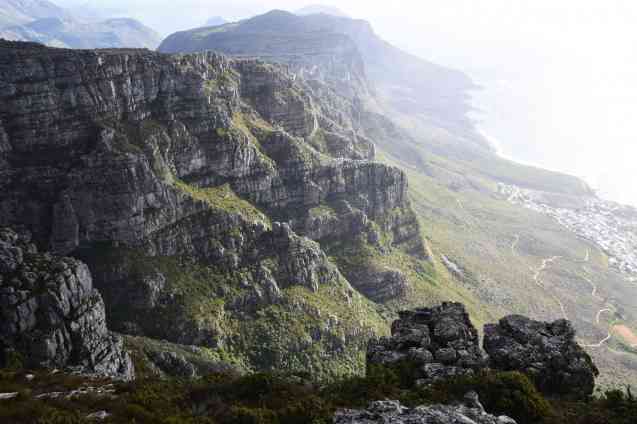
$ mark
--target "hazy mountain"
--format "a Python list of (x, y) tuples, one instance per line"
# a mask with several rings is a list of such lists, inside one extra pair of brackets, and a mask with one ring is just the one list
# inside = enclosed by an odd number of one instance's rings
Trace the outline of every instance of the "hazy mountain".
[(160, 41), (160, 37), (156, 32), (133, 19), (121, 18), (107, 20), (95, 23), (84, 23), (71, 18), (44, 18), (23, 25), (11, 27), (0, 31), (0, 37), (10, 40), (23, 41), (32, 41), (56, 47), (81, 48), (139, 47), (153, 49), (157, 47)]
[(30, 22), (37, 19), (54, 17), (59, 18), (67, 18), (71, 16), (66, 10), (46, 0), (2, 0), (0, 3), (0, 28), (19, 25)]
[[(446, 68), (406, 53), (381, 39), (366, 21), (323, 14), (300, 16), (284, 11), (272, 11), (265, 14), (233, 24), (220, 27), (212, 31), (200, 28), (173, 34), (163, 41), (159, 50), (165, 52), (191, 52), (207, 50), (216, 50), (235, 55), (271, 55), (296, 53), (320, 46), (325, 47), (326, 43), (334, 42), (334, 35), (345, 36), (355, 44), (365, 64), (367, 76), (375, 85), (379, 95), (385, 99), (388, 107), (399, 114), (408, 114), (417, 111), (423, 111), (429, 124), (437, 128), (470, 133), (473, 128), (466, 115), (469, 109), (467, 102), (467, 90), (474, 88), (471, 80), (461, 72)], [(481, 140), (476, 134), (473, 142), (480, 144)], [(344, 47), (347, 42), (340, 40)]]
[(204, 26), (208, 27), (215, 26), (220, 26), (225, 24), (229, 22), (221, 16), (214, 16), (207, 20)]
[(310, 5), (302, 8), (296, 11), (295, 14), (300, 15), (323, 14), (335, 16), (340, 17), (350, 17), (346, 13), (336, 7), (332, 6), (324, 5), (320, 5)]

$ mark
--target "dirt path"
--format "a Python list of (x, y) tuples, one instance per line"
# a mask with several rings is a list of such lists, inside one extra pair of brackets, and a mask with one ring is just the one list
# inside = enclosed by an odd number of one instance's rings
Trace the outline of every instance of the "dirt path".
[(516, 248), (520, 240), (520, 235), (518, 234), (516, 234), (514, 240), (511, 245), (511, 250), (514, 255), (518, 255), (516, 251)]
[[(612, 338), (612, 331), (609, 325), (608, 333), (606, 337), (597, 343), (591, 344), (587, 344), (580, 341), (581, 345), (588, 348), (600, 348)], [(612, 314), (613, 310), (609, 308), (605, 308), (598, 311), (596, 317), (596, 324), (601, 325), (601, 315), (606, 312)]]
[(587, 277), (585, 276), (579, 276), (590, 285), (591, 285), (592, 290), (591, 295), (594, 299), (603, 302), (604, 300), (602, 297), (597, 294), (598, 288), (596, 284)]
[(564, 319), (568, 320), (568, 316), (566, 312), (566, 309), (562, 301), (556, 296), (554, 292), (548, 289), (543, 283), (540, 277), (542, 272), (546, 270), (553, 263), (562, 258), (558, 256), (553, 257), (544, 259), (540, 267), (536, 270), (531, 269), (534, 273), (533, 279), (536, 285), (545, 290), (546, 290), (559, 306)]

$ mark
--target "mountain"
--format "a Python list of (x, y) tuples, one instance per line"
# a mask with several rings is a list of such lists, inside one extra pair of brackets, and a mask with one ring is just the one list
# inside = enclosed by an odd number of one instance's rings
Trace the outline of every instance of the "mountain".
[[(447, 280), (443, 291), (459, 289), (469, 291), (475, 307), (488, 317), (509, 313), (518, 313), (545, 320), (569, 318), (601, 370), (603, 385), (611, 385), (621, 381), (637, 382), (637, 357), (633, 348), (637, 324), (635, 297), (631, 295), (634, 275), (621, 268), (634, 261), (622, 251), (631, 248), (630, 236), (620, 236), (625, 218), (608, 221), (590, 205), (600, 204), (591, 189), (578, 178), (515, 163), (497, 156), (477, 132), (467, 114), (469, 108), (466, 101), (474, 85), (464, 74), (432, 64), (401, 51), (380, 39), (367, 22), (323, 15), (299, 16), (280, 11), (272, 12), (208, 32), (199, 29), (173, 34), (159, 48), (168, 52), (215, 50), (241, 57), (256, 57), (266, 62), (284, 64), (296, 76), (331, 87), (357, 104), (357, 124), (374, 143), (383, 162), (403, 169), (408, 176), (410, 197), (427, 239), (433, 264), (440, 267), (436, 278)], [(517, 193), (516, 188), (544, 200), (535, 203), (521, 202), (504, 193)], [(608, 224), (618, 227), (609, 232)], [(503, 191), (499, 187), (514, 187)]]
[(123, 18), (111, 19), (94, 23), (83, 23), (71, 18), (44, 18), (23, 25), (6, 28), (0, 31), (0, 37), (8, 40), (21, 41), (32, 41), (56, 47), (80, 48), (142, 47), (152, 49), (156, 48), (161, 38), (156, 32), (133, 19)]
[[(347, 44), (354, 44), (365, 65), (367, 76), (374, 84), (379, 96), (383, 97), (392, 111), (405, 115), (417, 110), (426, 111), (428, 122), (441, 130), (468, 133), (478, 146), (487, 146), (472, 131), (472, 125), (466, 117), (469, 107), (466, 101), (467, 91), (474, 87), (469, 78), (463, 74), (414, 57), (392, 46), (378, 37), (367, 22), (322, 14), (318, 15), (299, 16), (283, 11), (274, 11), (234, 24), (222, 26), (213, 31), (198, 29), (176, 33), (166, 38), (158, 50), (165, 52), (190, 52), (208, 50), (216, 50), (230, 54), (265, 56), (277, 56), (282, 59), (297, 54), (312, 43), (326, 46), (331, 43), (337, 49), (343, 50)], [(337, 36), (346, 37), (336, 41)]]
[(303, 15), (322, 14), (335, 16), (340, 17), (350, 17), (346, 13), (336, 7), (323, 5), (310, 5), (293, 12), (298, 15)]
[(38, 19), (55, 17), (56, 18), (69, 18), (70, 14), (65, 10), (46, 0), (3, 0), (0, 4), (0, 28), (24, 24)]
[[(369, 338), (388, 332), (387, 319), (399, 308), (413, 306), (435, 297), (430, 281), (435, 273), (407, 194), (408, 183), (402, 170), (376, 162), (374, 143), (357, 123), (359, 104), (326, 86), (293, 76), (286, 67), (248, 59), (231, 59), (211, 53), (172, 56), (143, 50), (55, 50), (37, 44), (1, 42), (0, 73), (10, 88), (0, 93), (0, 224), (30, 235), (32, 242), (58, 255), (70, 255), (86, 263), (104, 300), (110, 330), (141, 338), (150, 346), (160, 339), (179, 346), (199, 346), (202, 357), (222, 359), (244, 369), (304, 371), (310, 368), (319, 379), (359, 373), (364, 365), (364, 348)], [(44, 69), (35, 91), (28, 77)]]
[(206, 27), (220, 26), (228, 23), (228, 21), (222, 17), (220, 16), (214, 16), (207, 20), (205, 24), (203, 25)]

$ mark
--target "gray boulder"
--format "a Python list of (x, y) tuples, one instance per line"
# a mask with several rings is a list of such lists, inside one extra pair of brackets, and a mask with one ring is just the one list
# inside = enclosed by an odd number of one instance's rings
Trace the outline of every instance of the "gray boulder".
[(399, 313), (401, 317), (392, 324), (392, 338), (383, 338), (369, 342), (367, 354), (367, 365), (381, 364), (390, 366), (405, 361), (410, 361), (416, 368), (415, 380), (419, 385), (424, 385), (448, 378), (471, 374), (475, 371), (485, 367), (486, 361), (479, 345), (478, 332), (472, 324), (463, 305), (458, 303), (445, 303), (433, 308), (424, 308)]
[(514, 420), (505, 416), (497, 417), (486, 413), (479, 402), (462, 405), (444, 405), (422, 406), (411, 409), (403, 406), (397, 401), (379, 401), (371, 403), (367, 410), (338, 410), (333, 419), (333, 424), (372, 424), (376, 423), (389, 424), (413, 424), (417, 423), (438, 424), (517, 424)]
[(0, 228), (0, 367), (5, 366), (10, 352), (12, 357), (18, 356), (22, 358), (24, 367), (72, 368), (83, 373), (96, 374), (129, 380), (135, 377), (130, 356), (123, 349), (123, 342), (121, 338), (109, 332), (106, 326), (105, 309), (102, 298), (97, 290), (93, 288), (91, 275), (86, 265), (76, 259), (56, 257), (46, 254), (39, 254), (33, 246), (28, 244), (28, 239), (20, 237), (10, 229)]
[(513, 315), (501, 319), (498, 324), (489, 324), (485, 326), (484, 347), (490, 358), (490, 366), (495, 369), (507, 371), (520, 371), (531, 377), (542, 392), (550, 394), (571, 395), (578, 397), (592, 395), (596, 378), (600, 373), (588, 354), (575, 342), (575, 331), (568, 320), (558, 320), (551, 323), (535, 321), (523, 316)]

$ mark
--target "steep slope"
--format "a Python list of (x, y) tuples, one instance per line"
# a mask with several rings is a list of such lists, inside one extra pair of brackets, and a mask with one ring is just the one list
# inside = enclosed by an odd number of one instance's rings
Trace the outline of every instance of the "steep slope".
[[(3, 42), (0, 69), (3, 86), (0, 110), (0, 224), (30, 231), (36, 244), (86, 260), (93, 273), (96, 285), (104, 295), (110, 327), (119, 332), (209, 348), (212, 354), (241, 364), (247, 369), (309, 369), (319, 378), (360, 371), (367, 338), (387, 331), (383, 303), (406, 303), (410, 293), (427, 291), (432, 273), (418, 224), (406, 196), (407, 180), (400, 170), (370, 161), (374, 156), (373, 143), (355, 125), (353, 100), (317, 83), (298, 78), (284, 68), (252, 60), (230, 60), (212, 53), (173, 57), (141, 50), (70, 51), (32, 44)], [(391, 265), (396, 261), (408, 262), (408, 276)]]
[(94, 23), (84, 23), (68, 17), (63, 18), (48, 17), (21, 25), (6, 28), (0, 31), (0, 38), (16, 41), (30, 41), (37, 42), (54, 47), (79, 48), (109, 48), (126, 47), (155, 49), (159, 44), (161, 38), (156, 32), (133, 19), (120, 18)]
[(0, 28), (24, 24), (38, 19), (55, 17), (56, 18), (67, 18), (71, 16), (67, 11), (46, 0), (4, 0), (0, 5)]
[[(284, 43), (277, 45), (276, 51), (268, 50), (266, 41), (282, 34), (267, 22), (280, 19), (289, 51), (297, 51), (307, 33), (325, 38), (330, 34), (346, 35), (355, 45), (362, 63), (357, 80), (364, 81), (365, 91), (355, 89), (360, 127), (376, 144), (381, 160), (406, 170), (410, 180), (410, 196), (426, 237), (433, 248), (432, 261), (438, 268), (437, 276), (444, 289), (428, 291), (429, 299), (452, 289), (471, 293), (472, 306), (487, 316), (508, 313), (526, 314), (536, 319), (551, 320), (566, 316), (572, 319), (583, 341), (600, 366), (602, 384), (637, 381), (637, 359), (629, 341), (636, 330), (634, 283), (609, 265), (609, 258), (603, 247), (581, 237), (556, 221), (531, 210), (525, 210), (511, 203), (499, 190), (501, 184), (523, 187), (542, 192), (545, 196), (576, 210), (593, 198), (591, 189), (578, 178), (514, 163), (496, 156), (472, 130), (472, 125), (465, 115), (468, 80), (462, 75), (411, 57), (381, 42), (366, 22), (329, 17), (292, 17), (277, 11), (220, 28), (216, 34), (204, 34), (201, 29), (173, 35), (161, 48), (183, 45), (182, 48), (231, 50), (235, 41), (247, 37), (260, 38), (259, 49), (243, 50), (242, 55), (257, 55), (266, 60), (290, 64)], [(325, 55), (319, 62), (311, 55), (295, 55), (295, 64), (289, 66), (294, 73), (330, 84), (329, 69), (331, 61), (343, 62), (338, 55)], [(421, 93), (408, 102), (396, 90), (405, 93)]]
[[(381, 39), (367, 21), (321, 14), (302, 16), (276, 10), (250, 19), (214, 28), (202, 28), (176, 33), (166, 38), (158, 49), (164, 52), (191, 52), (213, 50), (232, 55), (258, 56), (267, 60), (291, 64), (298, 74), (300, 67), (306, 74), (312, 69), (317, 75), (310, 73), (309, 78), (319, 78), (330, 83), (330, 75), (341, 75), (339, 90), (347, 90), (351, 79), (358, 83), (354, 91), (366, 108), (360, 115), (361, 125), (383, 130), (375, 132), (376, 140), (383, 149), (411, 166), (425, 167), (423, 156), (432, 154), (449, 158), (473, 174), (531, 188), (562, 191), (573, 194), (590, 194), (590, 190), (577, 178), (517, 165), (497, 157), (485, 139), (475, 131), (474, 125), (468, 117), (470, 90), (475, 88), (473, 82), (463, 73), (440, 66), (406, 53)], [(334, 73), (332, 58), (338, 58), (336, 64), (356, 61), (358, 71)], [(425, 155), (421, 154), (423, 146), (426, 150)]]

